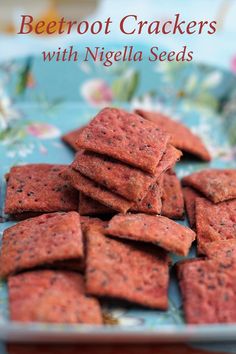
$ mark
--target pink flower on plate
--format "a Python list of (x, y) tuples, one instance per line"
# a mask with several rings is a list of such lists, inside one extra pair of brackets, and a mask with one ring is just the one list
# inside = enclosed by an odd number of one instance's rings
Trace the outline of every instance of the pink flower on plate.
[(103, 107), (111, 103), (113, 98), (112, 90), (111, 89), (105, 81), (101, 79), (93, 79), (86, 81), (81, 87), (81, 94), (86, 101), (90, 104), (95, 107)]
[(26, 129), (28, 134), (29, 134), (40, 139), (52, 139), (59, 136), (60, 134), (60, 132), (58, 128), (52, 125), (45, 123), (33, 123), (29, 125), (28, 125)]
[(232, 72), (236, 74), (236, 54), (232, 57), (231, 62), (231, 68)]

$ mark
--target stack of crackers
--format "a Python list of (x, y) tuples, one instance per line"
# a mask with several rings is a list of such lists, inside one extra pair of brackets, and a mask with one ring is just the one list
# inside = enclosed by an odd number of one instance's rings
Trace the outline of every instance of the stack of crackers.
[[(106, 108), (99, 113), (87, 126), (76, 132), (76, 139), (74, 133), (64, 136), (64, 140), (77, 150), (75, 159), (63, 176), (74, 188), (80, 191), (79, 211), (81, 215), (96, 215), (132, 212), (140, 212), (150, 214), (160, 214), (175, 218), (182, 218), (184, 209), (182, 194), (178, 195), (179, 182), (173, 171), (169, 172), (180, 158), (183, 153), (170, 143), (170, 135), (162, 130), (153, 123), (136, 114), (113, 108)], [(176, 197), (175, 203), (169, 201), (171, 194), (168, 185), (171, 185)], [(165, 183), (165, 193), (162, 192)]]
[[(173, 169), (183, 152), (194, 155), (205, 161), (210, 161), (210, 155), (201, 140), (182, 124), (160, 114), (138, 110), (133, 114), (120, 109), (105, 108), (88, 125), (63, 136), (63, 140), (77, 152), (71, 166), (40, 164), (13, 167), (6, 176), (7, 184), (5, 210), (11, 219), (22, 221), (4, 231), (0, 256), (0, 276), (8, 280), (10, 319), (24, 322), (35, 321), (58, 323), (81, 323), (104, 324), (102, 309), (103, 298), (119, 299), (150, 308), (168, 310), (169, 268), (171, 264), (170, 252), (180, 256), (187, 256), (197, 233), (198, 247), (200, 258), (182, 261), (176, 266), (183, 298), (187, 323), (230, 322), (235, 321), (235, 290), (233, 257), (236, 253), (235, 232), (235, 171), (215, 170), (203, 171), (183, 179), (183, 189)], [(184, 197), (191, 228), (176, 223), (173, 219), (182, 219), (184, 214)], [(220, 313), (219, 308), (222, 300), (227, 311)], [(219, 222), (218, 212), (222, 216)]]
[(186, 209), (190, 225), (196, 231), (197, 239), (197, 251), (200, 258), (184, 261), (177, 266), (181, 289), (184, 301), (184, 307), (186, 319), (188, 323), (213, 323), (236, 322), (236, 267), (235, 263), (236, 257), (236, 170), (211, 169), (207, 169), (192, 174), (183, 178), (182, 182)]

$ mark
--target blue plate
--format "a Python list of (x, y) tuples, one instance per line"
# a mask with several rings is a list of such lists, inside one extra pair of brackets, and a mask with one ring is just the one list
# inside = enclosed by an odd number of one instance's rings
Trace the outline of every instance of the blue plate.
[[(133, 65), (126, 63), (114, 65), (108, 68), (101, 65), (88, 63), (78, 64), (42, 63), (40, 59), (32, 57), (10, 63), (5, 63), (0, 66), (0, 83), (4, 82), (5, 92), (0, 94), (0, 106), (3, 112), (0, 116), (0, 159), (1, 193), (0, 214), (4, 222), (0, 223), (0, 233), (12, 223), (4, 221), (3, 207), (5, 186), (4, 175), (12, 165), (18, 164), (43, 162), (69, 164), (75, 154), (59, 139), (62, 134), (85, 124), (105, 105), (124, 107), (129, 110), (139, 107), (160, 111), (171, 115), (174, 119), (182, 121), (203, 139), (214, 157), (210, 164), (195, 160), (185, 160), (179, 163), (176, 169), (179, 177), (207, 167), (236, 167), (236, 80), (230, 73), (203, 65), (163, 63), (150, 65), (144, 62)], [(95, 340), (104, 342), (109, 341), (209, 341), (236, 340), (236, 324), (193, 326), (185, 325), (181, 299), (176, 281), (172, 275), (169, 290), (169, 310), (165, 312), (151, 310), (129, 305), (122, 307), (118, 304), (104, 304), (104, 311), (118, 324), (114, 326), (51, 325), (42, 323), (36, 324), (21, 324), (8, 321), (8, 296), (6, 282), (0, 282), (0, 340), (8, 339), (38, 341), (48, 340), (53, 341), (88, 341)], [(189, 257), (195, 257), (195, 250), (191, 249)], [(173, 256), (174, 262), (178, 259)]]

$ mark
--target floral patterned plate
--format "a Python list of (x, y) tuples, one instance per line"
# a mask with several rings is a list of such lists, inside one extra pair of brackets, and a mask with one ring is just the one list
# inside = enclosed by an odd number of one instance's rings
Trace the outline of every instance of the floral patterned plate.
[[(145, 66), (145, 62), (134, 65), (120, 64), (110, 68), (90, 64), (85, 66), (76, 64), (63, 67), (59, 64), (42, 64), (38, 58), (28, 58), (24, 60), (1, 64), (0, 71), (0, 173), (1, 188), (0, 215), (1, 219), (0, 232), (12, 224), (6, 220), (3, 211), (5, 184), (4, 175), (12, 165), (37, 162), (60, 163), (69, 164), (73, 158), (73, 153), (60, 139), (61, 134), (85, 124), (103, 105), (115, 105), (130, 109), (141, 107), (160, 111), (170, 114), (174, 119), (183, 121), (205, 141), (213, 156), (213, 161), (209, 164), (194, 160), (184, 160), (178, 164), (177, 171), (179, 177), (209, 166), (226, 167), (236, 167), (236, 99), (236, 80), (230, 73), (201, 65), (169, 64), (152, 65)], [(103, 327), (72, 325), (27, 324), (11, 323), (8, 318), (8, 301), (6, 282), (0, 282), (0, 340), (8, 339), (34, 341), (135, 341), (220, 341), (236, 340), (236, 324), (222, 325), (189, 326), (185, 324), (182, 309), (182, 304), (177, 283), (172, 274), (169, 290), (169, 310), (165, 312), (146, 309), (130, 305), (124, 306), (118, 302), (104, 305), (104, 313), (108, 324)], [(188, 257), (195, 257), (194, 247)], [(173, 255), (173, 261), (178, 260)]]

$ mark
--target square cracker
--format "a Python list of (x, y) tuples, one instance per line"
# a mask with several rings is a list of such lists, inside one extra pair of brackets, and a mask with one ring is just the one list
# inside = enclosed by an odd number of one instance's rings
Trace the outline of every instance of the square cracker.
[(236, 199), (234, 200), (224, 202), (215, 204), (203, 198), (198, 198), (196, 201), (196, 227), (197, 231), (198, 253), (204, 253), (204, 245), (209, 242), (218, 241), (223, 240), (236, 239)]
[[(147, 194), (143, 199), (143, 200), (133, 204), (133, 205), (129, 210), (132, 212), (141, 212), (149, 214), (160, 214), (162, 206), (161, 198), (162, 192), (162, 188), (159, 182), (154, 184), (149, 190)], [(86, 215), (90, 216), (97, 215), (112, 215), (117, 214), (115, 210), (108, 207), (93, 199), (88, 197), (82, 193), (80, 193), (80, 198), (79, 209), (80, 215)]]
[(197, 197), (198, 198), (202, 196), (195, 190), (189, 187), (184, 187), (182, 190), (184, 198), (184, 202), (188, 220), (189, 223), (191, 228), (195, 229), (196, 225), (196, 210), (195, 206)]
[(92, 151), (112, 157), (129, 164), (137, 167), (154, 175), (157, 167), (157, 166), (167, 146), (169, 135), (161, 131), (152, 123), (137, 115), (129, 113), (120, 109), (112, 108), (105, 108), (87, 125), (79, 136), (77, 142), (77, 147)]
[(206, 169), (199, 172), (197, 172), (183, 178), (182, 181), (185, 186), (189, 186), (195, 189), (203, 194), (207, 198), (211, 200), (212, 202), (217, 203), (232, 199), (236, 199), (236, 169)]
[(168, 305), (168, 284), (169, 280), (168, 263), (169, 261), (167, 255), (158, 248), (144, 247), (147, 245), (140, 247), (137, 245), (126, 242), (122, 242), (106, 237), (101, 233), (97, 231), (90, 230), (87, 235), (87, 250), (86, 273), (86, 288), (87, 292), (93, 295), (122, 299), (152, 308), (167, 309)]
[(137, 109), (135, 112), (144, 118), (156, 124), (156, 126), (160, 129), (167, 132), (171, 137), (170, 142), (176, 147), (185, 152), (195, 155), (201, 159), (205, 161), (210, 161), (211, 157), (206, 147), (202, 141), (200, 137), (192, 133), (190, 129), (182, 123), (174, 120), (160, 113), (156, 112), (151, 112), (145, 111), (141, 109)]
[(85, 127), (81, 127), (81, 128), (76, 129), (65, 134), (61, 137), (62, 141), (64, 142), (71, 147), (74, 151), (78, 151), (79, 149), (76, 144), (76, 142), (80, 133), (81, 133), (84, 128)]
[(83, 257), (83, 244), (79, 213), (73, 212), (67, 213), (56, 213), (46, 214), (20, 222), (4, 231), (0, 256), (0, 273), (2, 277), (6, 277), (19, 271), (36, 267), (46, 264), (52, 263), (56, 261)]
[(78, 210), (79, 196), (78, 192), (67, 183), (59, 174), (67, 167), (63, 165), (39, 164), (30, 164), (28, 165), (18, 166), (12, 167), (7, 177), (7, 185), (5, 207), (5, 212), (8, 214), (16, 214), (26, 212), (40, 212), (42, 213), (60, 211), (67, 211)]
[[(160, 214), (162, 206), (161, 197), (161, 191), (157, 184), (154, 184), (151, 188), (143, 200), (139, 202), (134, 204), (130, 209), (131, 212), (141, 212), (149, 214)], [(115, 210), (108, 207), (84, 195), (80, 200), (80, 204), (79, 209), (80, 215), (91, 216), (109, 215), (113, 215), (117, 213)]]
[(195, 233), (190, 229), (162, 216), (155, 216), (143, 214), (131, 214), (123, 215), (119, 214), (114, 216), (109, 222), (108, 227), (105, 231), (105, 233), (111, 236), (140, 241), (153, 243), (167, 250), (182, 256), (186, 256), (187, 255), (191, 245), (195, 238)]
[(177, 267), (179, 282), (182, 295), (185, 317), (188, 324), (230, 323), (236, 322), (236, 268), (235, 264), (225, 266), (223, 263), (213, 260), (202, 260), (196, 259), (196, 261), (192, 260), (189, 262), (178, 263)]
[(162, 197), (162, 206), (161, 215), (174, 219), (183, 219), (184, 213), (184, 202), (182, 190), (180, 182), (175, 173), (171, 171), (170, 171), (164, 174), (163, 190)]
[(76, 189), (77, 189), (89, 197), (105, 205), (110, 208), (120, 212), (126, 213), (130, 208), (133, 204), (133, 203), (118, 195), (111, 192), (107, 189), (99, 185), (95, 182), (84, 176), (79, 172), (74, 170), (70, 167), (69, 167), (63, 171), (61, 175), (66, 180)]
[(75, 159), (71, 166), (71, 167), (92, 180), (102, 185), (111, 191), (120, 195), (129, 200), (138, 202), (144, 198), (147, 193), (150, 186), (154, 184), (161, 174), (167, 169), (173, 166), (181, 157), (181, 152), (170, 145), (168, 145), (167, 149), (163, 155), (161, 160), (158, 165), (155, 175), (151, 176), (145, 172), (104, 155), (102, 155), (87, 151), (82, 151), (77, 154)]
[(42, 270), (40, 271), (33, 271), (20, 274), (10, 277), (8, 282), (9, 294), (10, 319), (14, 321), (27, 322), (69, 323), (102, 324), (102, 318), (101, 309), (98, 301), (94, 298), (89, 297), (85, 294), (84, 279), (80, 274), (72, 272), (60, 271)]

